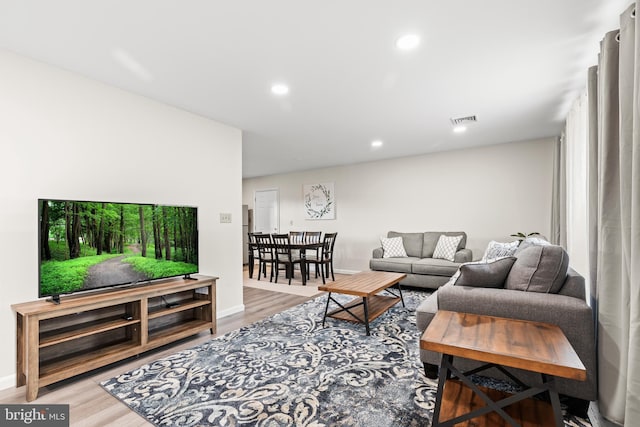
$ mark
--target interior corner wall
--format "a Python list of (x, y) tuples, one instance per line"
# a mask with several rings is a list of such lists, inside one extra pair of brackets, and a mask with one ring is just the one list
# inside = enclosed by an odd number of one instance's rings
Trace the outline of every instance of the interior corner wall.
[[(8, 379), (15, 378), (16, 342), (15, 316), (9, 305), (38, 299), (38, 237), (37, 198), (51, 198), (148, 203), (198, 206), (199, 219), (199, 261), (201, 274), (219, 276), (217, 288), (217, 309), (219, 314), (242, 310), (242, 232), (241, 225), (242, 135), (240, 130), (14, 54), (4, 50), (0, 50), (0, 268), (0, 342), (4, 343), (0, 352), (0, 387), (6, 387)], [(221, 224), (218, 217), (221, 212), (232, 213), (233, 223)]]
[[(465, 231), (468, 236), (467, 247), (472, 249), (474, 259), (480, 258), (490, 240), (511, 241), (510, 234), (518, 232), (539, 232), (549, 237), (552, 193), (552, 176), (554, 137), (531, 141), (517, 142), (375, 162), (254, 178), (243, 180), (243, 203), (253, 209), (255, 190), (278, 188), (280, 204), (280, 232), (295, 230), (320, 230), (326, 232), (338, 232), (334, 256), (336, 270), (347, 272), (367, 270), (372, 250), (380, 245), (379, 238), (391, 230), (406, 232), (431, 231)], [(335, 183), (336, 220), (306, 220), (303, 207), (303, 184), (331, 182)]]

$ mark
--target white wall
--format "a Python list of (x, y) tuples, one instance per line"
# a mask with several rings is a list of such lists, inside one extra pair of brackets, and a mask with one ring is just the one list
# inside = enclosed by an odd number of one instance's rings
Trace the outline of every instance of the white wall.
[[(242, 169), (241, 150), (241, 131), (115, 88), (0, 50), (0, 273), (0, 326), (0, 386), (15, 386), (15, 320), (10, 304), (38, 299), (38, 245), (37, 198), (51, 198), (193, 205), (199, 207), (200, 270), (203, 274), (219, 276), (217, 305), (218, 313), (228, 314), (242, 309), (241, 184)], [(233, 213), (233, 224), (219, 224), (219, 212)]]
[[(510, 234), (520, 231), (527, 232), (536, 231), (548, 236), (550, 229), (553, 153), (554, 138), (504, 144), (480, 148), (439, 153), (413, 157), (248, 179), (243, 180), (243, 202), (253, 209), (253, 195), (256, 190), (278, 188), (280, 192), (280, 231), (299, 230), (318, 230), (339, 233), (334, 256), (336, 269), (346, 271), (367, 270), (372, 249), (379, 246), (379, 238), (389, 230), (409, 232), (418, 231), (465, 231), (468, 236), (467, 247), (473, 250), (474, 258), (480, 258), (490, 240), (511, 241)], [(336, 198), (336, 220), (304, 220), (302, 184), (334, 182)]]

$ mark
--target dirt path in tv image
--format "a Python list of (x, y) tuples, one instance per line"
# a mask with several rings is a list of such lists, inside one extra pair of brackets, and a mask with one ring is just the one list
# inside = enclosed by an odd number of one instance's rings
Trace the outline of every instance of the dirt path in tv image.
[[(131, 264), (121, 261), (128, 255), (124, 255), (109, 259), (98, 264), (91, 266), (88, 271), (88, 277), (83, 285), (83, 289), (90, 289), (110, 285), (117, 284), (134, 283), (138, 281), (149, 280), (146, 275), (133, 269)], [(138, 247), (133, 245), (128, 247), (135, 253), (141, 252)]]

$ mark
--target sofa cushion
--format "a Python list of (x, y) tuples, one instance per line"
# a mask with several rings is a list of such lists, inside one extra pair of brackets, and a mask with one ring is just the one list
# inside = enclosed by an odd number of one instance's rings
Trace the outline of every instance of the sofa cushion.
[(392, 238), (381, 238), (381, 243), (383, 250), (383, 258), (402, 257), (407, 257), (407, 254), (403, 245), (403, 239), (400, 237), (394, 237)]
[(388, 238), (398, 237), (402, 238), (403, 243), (407, 256), (416, 257), (421, 257), (423, 248), (423, 233), (404, 233), (389, 231), (387, 235)]
[(561, 288), (566, 278), (568, 269), (569, 258), (567, 253), (562, 247), (554, 245), (534, 245), (517, 252), (515, 261), (506, 279), (505, 284), (506, 289), (548, 293), (557, 293)]
[(425, 258), (414, 261), (412, 268), (412, 273), (419, 274), (451, 277), (457, 270), (460, 264), (443, 259)]
[(441, 235), (434, 251), (433, 258), (444, 259), (451, 261), (454, 261), (458, 246), (461, 240), (462, 240), (462, 236), (451, 236)]
[(518, 240), (512, 242), (504, 243), (491, 240), (489, 243), (482, 258), (483, 261), (486, 261), (498, 258), (505, 257), (513, 256), (518, 248), (520, 243)]
[(465, 248), (466, 244), (466, 233), (462, 232), (424, 232), (423, 235), (422, 258), (432, 258), (438, 241), (441, 235), (450, 236), (462, 236), (461, 240), (458, 244), (457, 250)]
[(460, 265), (459, 274), (454, 285), (463, 286), (485, 287), (498, 288), (502, 288), (506, 278), (516, 260), (515, 256), (499, 258), (485, 263), (473, 263)]
[(405, 258), (375, 258), (370, 260), (370, 267), (372, 270), (393, 272), (406, 273), (412, 273), (412, 264), (420, 259), (413, 257), (407, 257)]

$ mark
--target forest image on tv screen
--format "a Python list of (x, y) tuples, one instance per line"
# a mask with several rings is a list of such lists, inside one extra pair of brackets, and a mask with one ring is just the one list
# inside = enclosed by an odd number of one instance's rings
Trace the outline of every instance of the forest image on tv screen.
[(51, 200), (39, 200), (40, 242), (40, 296), (54, 295), (194, 273), (198, 272), (197, 208), (143, 204), (91, 202)]

